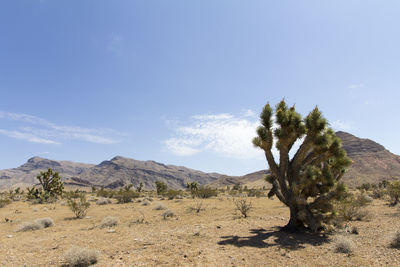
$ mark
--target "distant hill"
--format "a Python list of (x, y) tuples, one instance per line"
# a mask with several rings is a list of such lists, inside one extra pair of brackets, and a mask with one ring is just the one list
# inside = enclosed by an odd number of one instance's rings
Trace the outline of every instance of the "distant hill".
[[(348, 155), (353, 161), (353, 163), (347, 171), (343, 178), (344, 182), (351, 187), (355, 187), (364, 183), (378, 183), (379, 181), (386, 180), (400, 179), (400, 156), (394, 154), (387, 150), (381, 145), (369, 139), (365, 139), (359, 138), (347, 132), (340, 131), (335, 134), (342, 139), (342, 145)], [(242, 176), (221, 176), (219, 179), (212, 183), (213, 186), (220, 187), (236, 184), (240, 182), (242, 185), (246, 185), (250, 188), (259, 188), (263, 186), (270, 186), (263, 180), (268, 171), (264, 170)]]
[[(270, 186), (263, 180), (268, 170), (263, 170), (242, 176), (229, 176), (216, 173), (206, 173), (184, 167), (163, 164), (153, 161), (141, 161), (117, 156), (110, 160), (104, 161), (97, 165), (71, 162), (67, 161), (57, 161), (36, 157), (30, 159), (20, 167), (12, 169), (0, 170), (0, 189), (20, 186), (21, 187), (30, 186), (37, 183), (36, 175), (50, 168), (60, 173), (63, 180), (67, 185), (88, 187), (93, 186), (103, 186), (109, 188), (117, 188), (131, 183), (136, 187), (141, 181), (147, 189), (154, 189), (155, 181), (159, 180), (165, 182), (169, 188), (180, 189), (184, 188), (188, 182), (196, 181), (201, 185), (209, 185), (215, 187), (224, 187), (239, 183), (246, 185), (250, 188), (260, 188), (264, 186)], [(346, 132), (336, 132), (337, 136), (341, 138), (343, 147), (347, 152), (353, 163), (343, 178), (346, 184), (353, 187), (365, 183), (376, 183), (382, 180), (400, 179), (400, 157), (387, 150), (381, 145), (371, 140), (359, 138)]]
[(335, 134), (342, 139), (342, 144), (348, 155), (353, 161), (353, 163), (343, 178), (346, 183), (351, 186), (356, 186), (365, 183), (376, 183), (383, 180), (387, 180), (400, 179), (400, 156), (393, 154), (381, 145), (369, 139), (362, 139), (348, 133), (340, 131)]
[(115, 188), (132, 183), (136, 188), (141, 181), (146, 189), (155, 189), (154, 185), (157, 180), (165, 182), (169, 188), (180, 189), (185, 187), (188, 182), (197, 181), (200, 185), (210, 183), (218, 179), (222, 175), (214, 173), (206, 173), (184, 167), (170, 165), (166, 165), (152, 161), (140, 161), (118, 156), (108, 161), (104, 161), (97, 165), (70, 162), (68, 161), (57, 161), (36, 157), (29, 159), (28, 162), (17, 168), (12, 169), (0, 170), (0, 189), (19, 186), (23, 187), (33, 185), (37, 183), (36, 175), (50, 168), (58, 172), (67, 185), (78, 186), (103, 186), (109, 188)]

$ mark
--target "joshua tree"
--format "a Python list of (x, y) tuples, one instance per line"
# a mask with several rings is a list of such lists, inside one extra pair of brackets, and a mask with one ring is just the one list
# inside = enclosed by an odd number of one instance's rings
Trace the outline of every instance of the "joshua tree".
[(142, 191), (143, 187), (144, 186), (142, 182), (141, 181), (137, 187), (137, 192), (140, 193)]
[(157, 181), (155, 182), (156, 186), (157, 194), (159, 195), (163, 193), (167, 190), (167, 186), (164, 182), (160, 181)]
[[(294, 106), (289, 108), (283, 100), (275, 107), (275, 127), (273, 123), (273, 110), (269, 104), (264, 107), (260, 115), (261, 123), (257, 130), (257, 136), (253, 140), (253, 144), (264, 151), (271, 173), (266, 179), (273, 186), (268, 195), (270, 197), (276, 195), (290, 210), (290, 220), (283, 230), (298, 231), (307, 228), (313, 231), (319, 231), (329, 224), (335, 213), (332, 200), (339, 199), (344, 195), (346, 188), (340, 180), (344, 173), (346, 167), (352, 163), (341, 146), (341, 141), (329, 127), (327, 121), (316, 106), (304, 119), (296, 112)], [(279, 164), (275, 160), (272, 150), (274, 139), (279, 153)], [(296, 141), (301, 142), (299, 149), (290, 157), (289, 153)]]
[(61, 195), (64, 188), (64, 184), (62, 183), (61, 178), (58, 173), (59, 172), (54, 172), (50, 167), (47, 172), (40, 172), (40, 173), (37, 177), (43, 189), (44, 193), (48, 194), (50, 196), (54, 196)]
[(195, 180), (194, 182), (188, 183), (187, 184), (187, 189), (189, 189), (193, 197), (194, 197), (199, 188), (198, 185), (198, 184)]

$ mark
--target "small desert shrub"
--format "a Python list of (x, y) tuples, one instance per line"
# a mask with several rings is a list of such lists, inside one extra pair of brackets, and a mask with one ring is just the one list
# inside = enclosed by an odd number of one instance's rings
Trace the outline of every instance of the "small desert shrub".
[(339, 225), (341, 221), (362, 220), (369, 218), (369, 213), (363, 208), (372, 201), (372, 199), (362, 194), (357, 196), (349, 193), (346, 197), (340, 200), (335, 203), (335, 209), (338, 214), (336, 220)]
[(38, 222), (34, 221), (30, 222), (24, 222), (18, 226), (17, 230), (15, 231), (20, 232), (31, 231), (38, 230), (44, 228)]
[(101, 198), (97, 200), (96, 203), (98, 205), (103, 205), (110, 204), (112, 203), (111, 199), (107, 198)]
[(391, 181), (387, 187), (387, 191), (391, 201), (391, 203), (393, 206), (400, 202), (400, 181)]
[(17, 230), (15, 231), (19, 232), (32, 231), (41, 229), (49, 227), (54, 226), (54, 223), (52, 219), (50, 218), (41, 218), (34, 221), (28, 222), (24, 222), (18, 226)]
[(132, 202), (132, 199), (140, 197), (140, 193), (133, 191), (129, 189), (121, 189), (116, 193), (115, 193), (113, 197), (116, 199), (119, 204), (127, 203)]
[(247, 196), (250, 197), (257, 197), (257, 198), (265, 196), (264, 192), (261, 190), (253, 189), (249, 189), (247, 193)]
[(182, 194), (182, 192), (177, 190), (173, 190), (171, 189), (169, 190), (168, 190), (162, 194), (164, 196), (168, 198), (168, 200), (171, 200), (175, 198), (181, 194)]
[(111, 216), (107, 216), (105, 217), (104, 217), (100, 224), (100, 227), (103, 228), (109, 227), (113, 227), (119, 224), (119, 218), (117, 217)]
[(248, 217), (248, 213), (252, 208), (252, 202), (247, 200), (248, 199), (234, 199), (233, 201), (235, 205), (236, 209), (237, 210), (246, 218)]
[(391, 247), (394, 248), (400, 249), (400, 232), (397, 232), (391, 242)]
[(168, 209), (168, 210), (165, 211), (162, 215), (164, 220), (165, 220), (169, 217), (171, 217), (175, 216), (174, 212)]
[(139, 218), (135, 220), (130, 221), (129, 226), (130, 227), (132, 226), (130, 225), (137, 224), (147, 224), (148, 222), (146, 220), (143, 212), (140, 212), (141, 215), (140, 218)]
[(150, 201), (146, 200), (144, 200), (141, 205), (145, 206), (149, 206), (151, 204)]
[(335, 252), (350, 254), (353, 253), (354, 249), (354, 245), (353, 241), (343, 236), (338, 236), (335, 241)]
[(190, 207), (189, 206), (189, 211), (192, 211), (198, 213), (201, 211), (205, 210), (205, 208), (202, 201), (199, 201), (195, 202), (194, 206)]
[(96, 193), (96, 195), (97, 197), (112, 198), (114, 194), (115, 193), (111, 190), (107, 190), (103, 188), (99, 189)]
[(158, 204), (152, 209), (157, 210), (167, 210), (168, 209), (165, 205), (161, 204)]
[(387, 193), (385, 189), (383, 188), (378, 188), (374, 189), (371, 195), (372, 198), (376, 199), (380, 199), (384, 198)]
[(196, 197), (206, 199), (204, 198), (209, 198), (214, 196), (218, 196), (218, 190), (209, 187), (205, 187), (201, 186), (199, 189), (194, 192), (194, 196)]
[(91, 249), (75, 247), (72, 247), (66, 252), (65, 257), (65, 261), (67, 264), (67, 266), (76, 267), (84, 267), (89, 266), (98, 262), (99, 253), (96, 251)]
[(0, 198), (0, 208), (2, 208), (11, 203), (11, 200), (8, 198), (2, 198), (4, 197)]
[(363, 185), (357, 187), (358, 190), (363, 191), (369, 191), (374, 189), (378, 187), (376, 186), (378, 185), (369, 183), (366, 183), (362, 184)]
[(85, 217), (90, 204), (86, 199), (86, 198), (85, 194), (80, 194), (79, 198), (72, 198), (68, 199), (67, 204), (68, 206), (74, 214), (75, 214), (76, 218), (80, 219)]
[(357, 227), (355, 226), (353, 226), (351, 230), (351, 233), (354, 234), (358, 235), (359, 233), (359, 231)]
[(43, 227), (41, 228), (45, 228), (49, 227), (54, 226), (54, 222), (51, 218), (47, 217), (45, 218), (41, 218), (36, 220), (36, 222), (40, 224)]

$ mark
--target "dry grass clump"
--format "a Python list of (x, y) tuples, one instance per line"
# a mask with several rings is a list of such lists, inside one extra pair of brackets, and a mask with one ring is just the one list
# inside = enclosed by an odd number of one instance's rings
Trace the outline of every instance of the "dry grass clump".
[(110, 204), (112, 203), (111, 199), (107, 198), (101, 198), (97, 200), (96, 203), (98, 205), (103, 205)]
[(34, 221), (28, 222), (24, 222), (18, 226), (17, 230), (16, 230), (17, 232), (21, 232), (37, 230), (49, 227), (54, 226), (54, 223), (52, 219), (50, 218), (41, 218)]
[(84, 267), (89, 266), (98, 262), (99, 253), (96, 251), (91, 249), (76, 247), (71, 247), (65, 254), (65, 260), (67, 264), (66, 263), (67, 266), (76, 267)]
[(54, 222), (51, 218), (47, 217), (45, 218), (41, 218), (36, 220), (36, 222), (40, 224), (43, 228), (45, 228), (49, 227), (54, 226)]
[(119, 219), (118, 217), (110, 216), (106, 216), (106, 218), (105, 216), (101, 222), (100, 227), (102, 228), (111, 227), (115, 226), (119, 224)]
[(168, 209), (165, 205), (161, 204), (157, 204), (154, 208), (154, 210), (167, 210)]
[(168, 209), (168, 210), (165, 211), (162, 215), (164, 220), (165, 220), (170, 217), (171, 217), (171, 218), (175, 216), (174, 212)]
[(392, 248), (395, 248), (400, 249), (400, 232), (397, 232), (392, 240), (391, 245)]
[(344, 236), (338, 236), (335, 240), (335, 252), (342, 253), (350, 254), (354, 252), (354, 248), (355, 246), (352, 240)]

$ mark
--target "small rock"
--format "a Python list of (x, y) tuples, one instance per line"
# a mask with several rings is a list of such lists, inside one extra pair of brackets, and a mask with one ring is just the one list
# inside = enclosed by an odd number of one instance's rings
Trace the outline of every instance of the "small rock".
[(111, 229), (106, 232), (108, 233), (115, 233), (115, 229)]
[(14, 237), (11, 235), (6, 236), (9, 238), (10, 238)]

